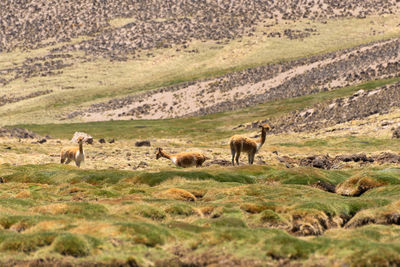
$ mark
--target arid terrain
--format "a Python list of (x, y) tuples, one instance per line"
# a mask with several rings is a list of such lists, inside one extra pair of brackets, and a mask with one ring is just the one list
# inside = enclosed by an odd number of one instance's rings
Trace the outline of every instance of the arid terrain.
[[(8, 0), (0, 2), (0, 266), (357, 266), (400, 266), (400, 186), (400, 2), (395, 0), (363, 1), (299, 0), (281, 1), (180, 1), (115, 1)], [(260, 138), (260, 126), (267, 123), (272, 127), (252, 166), (248, 164), (247, 153), (241, 153), (240, 166), (232, 166), (229, 138), (237, 134), (256, 139)], [(171, 154), (191, 151), (203, 153), (207, 158), (202, 167), (179, 168), (166, 158), (155, 159), (158, 147)], [(91, 136), (83, 145), (85, 160), (78, 169), (72, 161), (69, 165), (60, 165), (60, 150), (66, 147), (77, 147), (75, 132), (83, 132)]]

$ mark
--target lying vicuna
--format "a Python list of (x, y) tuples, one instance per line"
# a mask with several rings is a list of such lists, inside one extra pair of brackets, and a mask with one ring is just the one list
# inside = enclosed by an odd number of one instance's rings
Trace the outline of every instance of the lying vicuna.
[(260, 140), (253, 140), (249, 138), (239, 135), (232, 136), (230, 140), (230, 145), (232, 156), (232, 164), (234, 165), (235, 154), (236, 156), (236, 162), (238, 166), (239, 164), (239, 159), (241, 152), (247, 152), (248, 154), (248, 160), (249, 164), (253, 164), (255, 155), (260, 149), (265, 142), (266, 137), (266, 133), (271, 130), (271, 127), (267, 124), (258, 126), (262, 128), (261, 132), (261, 136)]
[(156, 148), (156, 157), (157, 161), (160, 157), (163, 157), (169, 159), (177, 166), (186, 168), (187, 167), (195, 166), (197, 167), (202, 166), (202, 165), (207, 158), (202, 153), (194, 152), (185, 152), (171, 155), (164, 152), (162, 148)]
[(79, 147), (67, 148), (63, 148), (61, 151), (61, 164), (65, 163), (66, 164), (70, 163), (72, 159), (73, 160), (74, 160), (77, 167), (80, 167), (81, 162), (85, 161), (84, 160), (83, 142), (84, 138), (82, 137), (78, 137), (77, 140)]

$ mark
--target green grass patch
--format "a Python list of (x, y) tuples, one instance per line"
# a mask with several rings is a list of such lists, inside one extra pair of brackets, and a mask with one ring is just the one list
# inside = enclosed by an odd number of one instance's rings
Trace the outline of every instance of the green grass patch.
[[(361, 89), (366, 90), (372, 90), (378, 87), (394, 83), (400, 81), (399, 77), (394, 78), (367, 82), (362, 84), (295, 98), (274, 101), (237, 111), (226, 112), (197, 117), (157, 120), (112, 121), (81, 123), (53, 124), (22, 124), (7, 127), (13, 127), (26, 128), (43, 135), (49, 134), (54, 137), (61, 138), (70, 138), (76, 130), (90, 133), (95, 138), (137, 139), (144, 138), (180, 138), (190, 136), (194, 140), (204, 140), (228, 138), (233, 134), (230, 128), (242, 123), (279, 116), (285, 114), (340, 97), (350, 96), (355, 92)], [(325, 142), (318, 139), (302, 146), (316, 146), (321, 145), (317, 142)], [(297, 146), (297, 144), (288, 143), (280, 145), (291, 146)], [(243, 132), (243, 130), (239, 130), (238, 133)]]
[(57, 236), (56, 233), (47, 232), (43, 232), (31, 234), (19, 234), (11, 232), (0, 231), (0, 251), (4, 251), (27, 252), (32, 252), (37, 250), (42, 247), (50, 245)]
[(52, 247), (53, 251), (65, 256), (82, 257), (86, 256), (90, 254), (90, 250), (88, 242), (84, 239), (76, 235), (70, 234), (64, 234), (59, 236), (55, 239)]
[(155, 225), (142, 222), (134, 222), (130, 223), (121, 223), (117, 224), (121, 232), (129, 236), (132, 241), (136, 244), (143, 244), (150, 247), (153, 247), (157, 245), (163, 245), (168, 237), (170, 237), (169, 231), (163, 227)]
[(189, 216), (193, 214), (194, 212), (193, 208), (191, 206), (183, 204), (174, 204), (165, 209), (166, 212), (171, 215)]

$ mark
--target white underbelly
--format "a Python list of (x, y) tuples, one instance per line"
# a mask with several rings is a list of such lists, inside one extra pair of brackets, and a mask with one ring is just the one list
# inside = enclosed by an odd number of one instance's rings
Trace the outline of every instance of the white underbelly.
[(171, 157), (171, 160), (176, 166), (177, 162), (177, 158), (175, 157)]

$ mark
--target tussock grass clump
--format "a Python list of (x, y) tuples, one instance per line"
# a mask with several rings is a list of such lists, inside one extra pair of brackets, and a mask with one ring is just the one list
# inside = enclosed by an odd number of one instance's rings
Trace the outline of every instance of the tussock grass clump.
[(221, 218), (213, 219), (211, 222), (213, 226), (220, 227), (229, 227), (242, 228), (246, 228), (247, 226), (244, 221), (239, 218), (233, 217), (219, 217)]
[(167, 189), (167, 190), (160, 193), (160, 196), (172, 199), (186, 201), (196, 201), (197, 199), (193, 194), (183, 189), (175, 188), (169, 188), (171, 189)]
[(313, 184), (319, 181), (321, 181), (335, 185), (338, 184), (348, 178), (350, 174), (342, 171), (330, 170), (324, 170), (307, 167), (298, 167), (300, 168), (291, 169), (271, 168), (266, 175), (266, 180), (280, 181), (283, 184), (288, 184), (309, 185)]
[(103, 216), (108, 213), (107, 209), (103, 205), (86, 202), (72, 202), (68, 203), (61, 203), (51, 204), (43, 206), (38, 206), (31, 209), (36, 212), (48, 214), (64, 214), (73, 215), (90, 219), (93, 218), (97, 218)]
[(139, 189), (134, 188), (130, 190), (129, 193), (130, 194), (142, 194), (146, 193), (146, 191)]
[(100, 190), (96, 190), (94, 193), (94, 195), (102, 197), (109, 198), (118, 197), (119, 195), (119, 194), (113, 191), (102, 189)]
[(8, 174), (3, 176), (5, 178), (10, 182), (30, 183), (53, 184), (58, 184), (67, 182), (72, 183), (79, 183), (84, 182), (97, 185), (107, 183), (114, 184), (125, 178), (132, 177), (134, 173), (130, 171), (108, 170), (79, 170), (72, 166), (57, 164), (45, 164), (41, 165), (29, 164), (30, 165), (13, 166), (9, 166), (0, 171), (0, 176), (3, 172)]
[(10, 229), (19, 232), (23, 231), (33, 226), (42, 221), (53, 220), (54, 218), (46, 216), (37, 216), (15, 215), (0, 215), (0, 226), (1, 226), (5, 229)]
[(82, 257), (87, 256), (90, 254), (90, 250), (88, 242), (84, 239), (76, 235), (70, 234), (65, 234), (58, 236), (54, 241), (52, 250), (64, 256)]
[(358, 175), (356, 176), (350, 177), (350, 178), (340, 184), (336, 187), (336, 193), (346, 196), (359, 196), (370, 189), (382, 186), (386, 184), (386, 182), (380, 180), (369, 176), (362, 175)]
[(396, 201), (392, 203), (382, 207), (370, 209), (363, 210), (359, 212), (346, 224), (346, 228), (353, 228), (358, 227), (369, 224), (381, 224), (385, 225), (392, 224), (400, 225), (400, 201)]
[(0, 198), (0, 206), (4, 206), (5, 207), (18, 209), (22, 208), (26, 208), (31, 207), (35, 205), (35, 202), (31, 200), (28, 200), (16, 198)]
[(267, 254), (268, 255), (275, 259), (302, 259), (306, 258), (317, 249), (317, 246), (311, 242), (302, 240), (292, 236), (282, 231), (277, 230), (276, 234), (272, 237), (265, 240), (264, 244), (264, 248)]
[(189, 232), (198, 233), (205, 232), (211, 230), (208, 228), (199, 226), (188, 223), (177, 221), (173, 221), (167, 224), (169, 225), (166, 225), (170, 228), (178, 228), (181, 230), (187, 231)]
[(120, 227), (119, 228), (121, 233), (127, 234), (131, 238), (133, 242), (139, 244), (143, 244), (147, 246), (153, 247), (157, 245), (163, 245), (167, 239), (170, 235), (169, 231), (163, 227), (152, 224), (141, 222), (134, 222), (132, 223), (120, 223), (116, 225)]
[(171, 206), (165, 209), (165, 210), (168, 214), (173, 215), (189, 216), (193, 214), (194, 212), (193, 208), (190, 206), (183, 204), (175, 204)]
[(262, 211), (260, 214), (259, 219), (261, 223), (268, 226), (269, 227), (287, 227), (289, 222), (278, 214), (271, 210), (267, 210), (269, 209)]
[(266, 203), (244, 203), (240, 205), (240, 209), (241, 209), (249, 213), (256, 214), (263, 212), (265, 210), (275, 210), (276, 208), (276, 204), (270, 202), (268, 203), (264, 202)]
[(7, 232), (2, 231), (4, 232), (0, 232), (0, 251), (10, 251), (27, 252), (31, 252), (35, 251), (41, 247), (49, 246), (58, 235), (55, 233), (47, 232), (43, 232), (31, 234), (19, 234)]
[(152, 219), (153, 220), (162, 220), (166, 218), (166, 214), (165, 213), (162, 209), (148, 205), (139, 205), (134, 208), (134, 213), (140, 216)]

